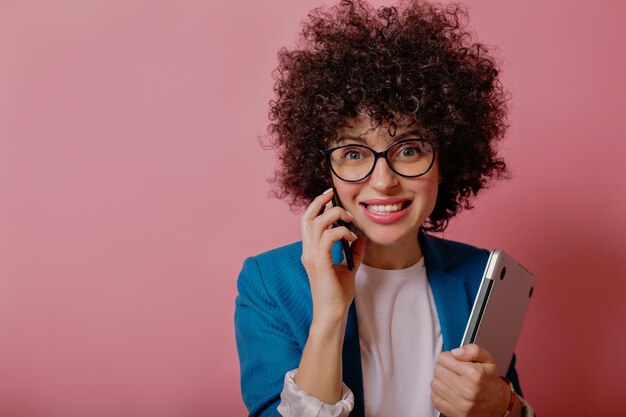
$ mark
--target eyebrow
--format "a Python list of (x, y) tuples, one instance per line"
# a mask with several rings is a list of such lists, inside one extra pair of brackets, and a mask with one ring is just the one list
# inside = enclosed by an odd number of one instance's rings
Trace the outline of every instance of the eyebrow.
[[(394, 142), (405, 139), (410, 136), (414, 135), (418, 135), (422, 133), (422, 131), (418, 129), (408, 131), (404, 132), (392, 138)], [(361, 136), (343, 135), (338, 138), (337, 143), (347, 140), (352, 140), (358, 142), (362, 144), (366, 144), (365, 140)]]

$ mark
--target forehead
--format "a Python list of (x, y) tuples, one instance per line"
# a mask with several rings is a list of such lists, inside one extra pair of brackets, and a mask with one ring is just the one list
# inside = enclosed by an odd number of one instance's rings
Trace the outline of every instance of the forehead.
[(330, 143), (338, 143), (352, 140), (364, 143), (373, 146), (379, 144), (386, 145), (405, 138), (409, 135), (423, 136), (422, 131), (414, 120), (407, 117), (399, 118), (393, 122), (387, 122), (379, 123), (366, 116), (360, 116), (354, 118), (348, 119), (344, 127), (338, 130), (337, 135)]

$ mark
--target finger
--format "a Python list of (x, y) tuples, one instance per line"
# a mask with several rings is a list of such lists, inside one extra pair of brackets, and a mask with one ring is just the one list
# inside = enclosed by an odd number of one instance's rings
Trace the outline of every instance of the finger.
[(454, 406), (444, 397), (439, 395), (433, 391), (431, 393), (431, 401), (436, 410), (440, 412), (444, 415), (448, 417), (453, 416)]
[[(365, 243), (366, 239), (364, 235), (358, 235), (348, 228), (348, 230), (358, 238), (350, 243), (350, 251), (354, 267), (352, 270), (357, 271), (363, 260)], [(345, 256), (340, 264), (348, 268), (347, 258)]]
[(333, 194), (333, 189), (329, 188), (328, 190), (324, 191), (324, 193), (316, 197), (309, 205), (303, 214), (301, 219), (310, 221), (319, 215), (323, 210), (325, 205), (331, 201)]
[(324, 205), (321, 209), (319, 213), (316, 214), (318, 215), (314, 217), (316, 217), (322, 214), (326, 211), (333, 207), (332, 201), (330, 201)]
[[(498, 372), (496, 365), (490, 363), (464, 362), (458, 361), (453, 358), (454, 362), (441, 365), (441, 367), (455, 374), (445, 381), (462, 397), (473, 401), (479, 393), (479, 390), (488, 385), (492, 385), (494, 381), (499, 381)], [(441, 362), (446, 362), (445, 357)]]
[(357, 241), (358, 237), (347, 228), (343, 226), (340, 226), (335, 228), (325, 230), (322, 235), (320, 241), (320, 249), (326, 252), (330, 253), (331, 250), (334, 243), (342, 239), (344, 239), (349, 242)]
[(332, 248), (336, 241), (343, 239), (349, 242), (355, 241), (358, 237), (347, 228), (343, 226), (334, 228), (326, 229), (320, 234), (319, 238), (313, 239), (310, 235), (308, 240), (303, 240), (303, 254), (301, 259), (303, 264), (311, 266), (317, 264), (323, 264), (332, 265)]
[(436, 366), (435, 368), (433, 380), (431, 384), (431, 388), (439, 395), (445, 398), (452, 398), (454, 394), (458, 389), (458, 382), (461, 377), (452, 371), (444, 367), (440, 366)]
[(454, 396), (458, 396), (458, 393), (462, 390), (463, 384), (463, 377), (452, 370), (438, 364), (435, 368), (435, 372), (433, 380), (437, 380), (440, 384), (444, 384), (438, 387), (442, 390), (441, 392), (446, 394), (445, 397), (447, 398), (451, 398)]
[[(435, 377), (431, 383), (431, 400), (435, 408), (448, 417), (452, 417), (458, 415), (467, 415), (464, 413), (459, 414), (459, 413), (470, 408), (471, 406), (471, 402), (461, 394), (459, 388), (450, 386), (446, 376), (442, 377), (438, 376), (451, 371), (441, 367), (436, 368), (441, 368), (438, 373), (436, 369)], [(450, 374), (453, 380), (457, 380), (459, 377), (454, 374)]]
[(476, 344), (469, 344), (462, 347), (458, 348), (452, 350), (451, 353), (457, 360), (467, 362), (490, 363), (495, 363), (491, 354), (485, 349)]
[(462, 376), (466, 374), (464, 367), (468, 364), (458, 360), (453, 356), (451, 352), (442, 352), (439, 357), (437, 361), (437, 365), (449, 370), (459, 376)]
[(344, 209), (340, 207), (332, 207), (326, 211), (322, 214), (314, 218), (312, 222), (313, 224), (320, 232), (328, 228), (333, 226), (338, 220), (343, 220), (346, 224), (352, 222), (353, 218), (351, 214)]
[(431, 401), (436, 410), (440, 412), (447, 417), (466, 416), (468, 415), (467, 410), (471, 409), (471, 404), (466, 400), (462, 398), (456, 397), (449, 397), (440, 395), (434, 391), (431, 391)]
[[(333, 193), (333, 189), (331, 188), (315, 198), (309, 205), (305, 211), (301, 216), (300, 221), (300, 226), (303, 244), (303, 247), (308, 247), (312, 242), (309, 241), (310, 237), (311, 223), (320, 213), (323, 213), (325, 205), (331, 202)], [(319, 239), (319, 234), (316, 238)]]
[(351, 250), (354, 263), (356, 269), (362, 263), (364, 255), (366, 241), (366, 237), (364, 235), (360, 235), (356, 241), (352, 242), (351, 246)]
[(453, 371), (442, 366), (436, 366), (433, 381), (438, 381), (438, 386), (440, 394), (446, 398), (451, 402), (456, 404), (465, 401), (471, 401), (477, 394), (478, 386), (472, 382), (473, 380), (464, 375), (460, 375)]
[(495, 364), (474, 362), (470, 361), (463, 361), (459, 360), (450, 352), (443, 352), (440, 356), (437, 362), (439, 365), (449, 370), (464, 379), (475, 381), (479, 381), (493, 374), (498, 371)]

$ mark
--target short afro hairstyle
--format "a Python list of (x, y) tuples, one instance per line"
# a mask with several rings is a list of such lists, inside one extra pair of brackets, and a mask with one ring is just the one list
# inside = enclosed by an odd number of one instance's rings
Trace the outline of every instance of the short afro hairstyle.
[(294, 49), (281, 49), (278, 54), (279, 64), (273, 74), (275, 98), (270, 103), (268, 131), (272, 148), (278, 148), (279, 162), (273, 180), (273, 194), (279, 198), (288, 198), (292, 209), (305, 206), (332, 184), (329, 168), (322, 152), (351, 118), (366, 114), (374, 123), (389, 125), (391, 129), (408, 117), (435, 140), (438, 151), (441, 180), (434, 209), (422, 227), (430, 231), (443, 231), (451, 218), (464, 209), (472, 208), (471, 199), (494, 180), (508, 177), (506, 164), (497, 152), (497, 143), (504, 137), (507, 127), (507, 95), (498, 77), (498, 66), (484, 45), (475, 41), (466, 27), (467, 11), (458, 5), (445, 6), (409, 0), (399, 6), (374, 9), (362, 0), (342, 0), (337, 6), (312, 10), (303, 24), (301, 36)]

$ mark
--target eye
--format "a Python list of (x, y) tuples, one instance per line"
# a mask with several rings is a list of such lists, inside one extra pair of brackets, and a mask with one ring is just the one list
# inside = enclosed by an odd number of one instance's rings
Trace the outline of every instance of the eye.
[(398, 158), (413, 158), (426, 153), (424, 147), (423, 143), (420, 141), (409, 142), (403, 143), (395, 153)]
[(401, 149), (400, 154), (401, 157), (412, 157), (419, 153), (419, 151), (414, 147), (405, 147)]
[(356, 161), (357, 160), (363, 159), (365, 156), (362, 149), (357, 148), (343, 148), (342, 151), (341, 155), (341, 159), (348, 160)]

